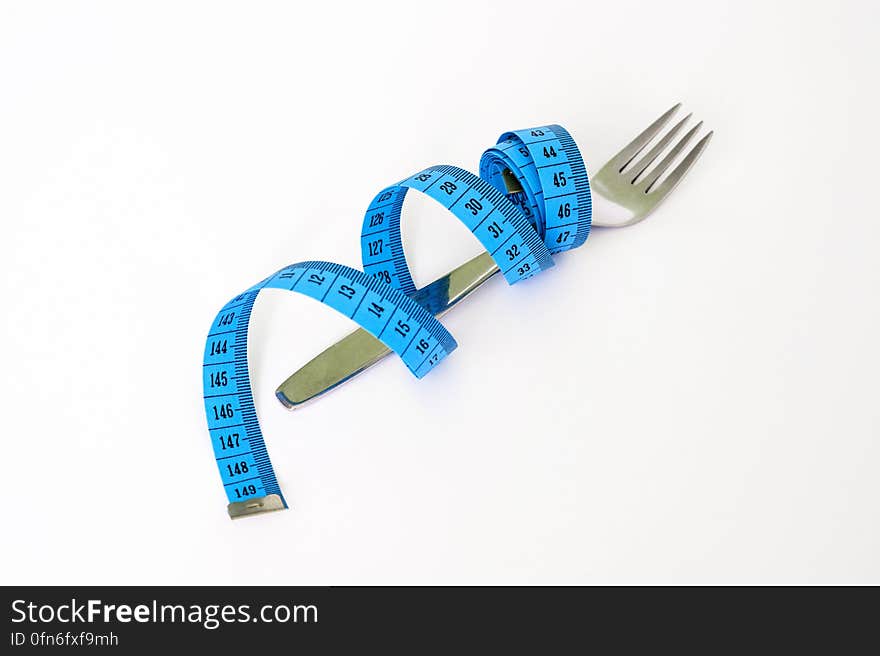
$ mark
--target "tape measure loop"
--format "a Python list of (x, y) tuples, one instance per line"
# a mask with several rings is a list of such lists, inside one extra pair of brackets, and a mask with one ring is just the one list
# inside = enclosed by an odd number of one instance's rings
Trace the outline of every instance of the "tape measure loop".
[(509, 284), (519, 282), (553, 266), (552, 253), (582, 245), (589, 233), (592, 210), (589, 183), (581, 155), (567, 131), (557, 125), (507, 132), (480, 158), (480, 177), (449, 164), (429, 167), (385, 189), (375, 196), (364, 217), (361, 239), (364, 272), (332, 262), (306, 261), (285, 267), (229, 301), (215, 317), (206, 342), (203, 363), (204, 406), (215, 458), (228, 499), (230, 516), (235, 517), (288, 508), (273, 470), (256, 415), (247, 363), (247, 330), (254, 301), (264, 288), (279, 288), (304, 294), (344, 314), (396, 352), (415, 376), (421, 378), (457, 347), (455, 340), (428, 310), (410, 297), (416, 290), (403, 251), (400, 229), (401, 210), (408, 190), (414, 189), (435, 199), (463, 222), (493, 257)]
[(555, 253), (578, 247), (587, 239), (591, 225), (592, 207), (588, 176), (581, 154), (569, 133), (559, 125), (548, 125), (540, 127), (503, 133), (495, 147), (488, 149), (481, 158), (480, 175), (498, 188), (510, 188), (510, 182), (504, 179), (507, 174), (517, 182), (522, 190), (508, 195), (529, 219), (550, 252)]

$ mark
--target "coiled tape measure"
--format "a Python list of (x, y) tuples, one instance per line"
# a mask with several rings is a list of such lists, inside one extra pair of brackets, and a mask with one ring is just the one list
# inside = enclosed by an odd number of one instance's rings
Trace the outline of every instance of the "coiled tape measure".
[(280, 288), (304, 294), (344, 314), (397, 353), (416, 378), (421, 378), (458, 346), (454, 339), (429, 311), (409, 297), (416, 289), (403, 252), (400, 227), (401, 211), (407, 191), (416, 190), (436, 200), (464, 223), (491, 255), (510, 285), (554, 266), (551, 254), (582, 245), (589, 235), (592, 209), (588, 176), (578, 147), (565, 129), (555, 124), (505, 133), (480, 159), (480, 176), (450, 165), (432, 166), (380, 191), (372, 201), (364, 218), (361, 237), (363, 271), (326, 261), (307, 261), (287, 266), (233, 298), (218, 312), (206, 340), (203, 370), (204, 401), (211, 441), (228, 501), (228, 513), (233, 518), (288, 508), (272, 466), (256, 414), (247, 366), (247, 330), (252, 307), (262, 288)]

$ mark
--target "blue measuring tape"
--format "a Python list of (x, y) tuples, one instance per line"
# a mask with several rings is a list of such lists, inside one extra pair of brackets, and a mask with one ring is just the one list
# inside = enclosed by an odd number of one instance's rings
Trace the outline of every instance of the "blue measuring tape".
[(566, 130), (557, 124), (505, 133), (480, 159), (480, 177), (457, 167), (444, 165), (430, 167), (380, 191), (367, 209), (361, 235), (363, 271), (330, 262), (310, 261), (289, 265), (241, 293), (221, 308), (208, 334), (203, 361), (204, 402), (211, 442), (233, 518), (288, 507), (274, 472), (256, 414), (247, 364), (247, 337), (249, 318), (256, 299), (262, 289), (279, 288), (304, 294), (343, 313), (395, 352), (417, 378), (423, 377), (458, 346), (454, 339), (429, 311), (409, 297), (416, 289), (403, 252), (400, 227), (402, 205), (409, 189), (416, 190), (436, 200), (464, 223), (491, 255), (511, 285), (554, 266), (551, 254), (582, 245), (589, 234), (592, 209), (588, 176), (578, 148)]

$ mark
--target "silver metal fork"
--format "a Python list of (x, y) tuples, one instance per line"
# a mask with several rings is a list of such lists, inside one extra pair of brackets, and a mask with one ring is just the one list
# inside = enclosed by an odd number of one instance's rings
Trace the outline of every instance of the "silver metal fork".
[[(657, 165), (650, 167), (660, 157), (689, 120), (690, 114), (678, 122), (641, 157), (635, 160), (657, 136), (681, 106), (680, 102), (668, 110), (619, 152), (594, 175), (590, 177), (594, 214), (593, 227), (626, 227), (642, 221), (668, 196), (695, 163), (709, 142), (713, 132), (704, 135), (664, 180), (659, 180), (700, 129), (702, 122), (697, 123), (669, 150)], [(310, 361), (278, 387), (275, 395), (288, 408), (295, 409), (342, 384), (372, 366), (391, 352), (384, 344), (363, 329), (357, 329)], [(442, 315), (500, 270), (487, 252), (468, 261), (413, 294), (413, 298), (437, 316)], [(512, 176), (505, 176), (508, 186)], [(508, 192), (522, 190), (508, 187)]]

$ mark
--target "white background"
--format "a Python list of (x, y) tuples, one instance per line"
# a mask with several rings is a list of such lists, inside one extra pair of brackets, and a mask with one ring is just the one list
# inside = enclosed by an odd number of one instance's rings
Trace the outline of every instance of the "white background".
[[(0, 199), (2, 283), (3, 532), (0, 575), (3, 583), (643, 583), (880, 582), (880, 446), (877, 174), (877, 4), (868, 2), (445, 2), (376, 3), (4, 3), (0, 12)], [(593, 171), (660, 113), (680, 99), (717, 134), (700, 162), (670, 200), (645, 223), (622, 231), (595, 231), (582, 250), (558, 257), (556, 269), (513, 289), (497, 278), (444, 320), (461, 347), (420, 383), (394, 358), (301, 412), (286, 412), (273, 397), (276, 384), (351, 327), (342, 316), (294, 294), (266, 291), (253, 312), (249, 361), (264, 434), (291, 511), (230, 522), (204, 423), (200, 371), (205, 334), (217, 309), (239, 291), (288, 263), (315, 258), (359, 265), (358, 226), (375, 191), (425, 166), (443, 161), (475, 170), (481, 152), (504, 130), (557, 122), (569, 127)], [(429, 202), (407, 201), (404, 232), (417, 283), (424, 283), (480, 250), (464, 228)]]

